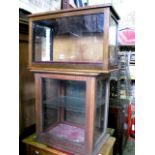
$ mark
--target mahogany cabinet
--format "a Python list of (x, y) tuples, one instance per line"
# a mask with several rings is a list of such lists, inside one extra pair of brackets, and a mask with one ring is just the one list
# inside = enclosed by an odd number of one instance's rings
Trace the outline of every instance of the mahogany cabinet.
[(44, 73), (35, 73), (36, 99), (36, 132), (37, 136), (35, 140), (45, 144), (52, 147), (62, 150), (67, 150), (72, 153), (76, 154), (85, 155), (93, 155), (97, 153), (103, 144), (107, 139), (109, 135), (106, 133), (107, 125), (108, 110), (109, 94), (109, 80), (108, 75), (98, 74), (84, 75), (76, 75)]
[(99, 5), (101, 6), (86, 7), (75, 9), (69, 9), (58, 11), (35, 14), (29, 15), (29, 67), (30, 71), (34, 72), (35, 82), (35, 93), (36, 115), (36, 136), (35, 141), (43, 143), (50, 147), (65, 151), (75, 155), (96, 155), (107, 140), (109, 136), (106, 132), (107, 128), (109, 97), (109, 73), (117, 68), (117, 26), (119, 17), (111, 5)]
[(67, 9), (58, 11), (48, 12), (36, 14), (29, 15), (29, 30), (30, 35), (29, 38), (30, 42), (29, 47), (29, 66), (30, 70), (35, 71), (65, 71), (71, 71), (82, 72), (90, 72), (107, 73), (113, 70), (117, 69), (117, 33), (118, 21), (119, 17), (114, 9), (111, 5), (100, 5), (98, 6), (84, 7), (76, 9)]

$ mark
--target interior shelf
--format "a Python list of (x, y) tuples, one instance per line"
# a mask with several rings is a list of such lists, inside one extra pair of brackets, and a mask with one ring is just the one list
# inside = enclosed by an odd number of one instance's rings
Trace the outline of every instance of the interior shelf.
[(74, 97), (66, 96), (61, 96), (63, 97), (58, 97), (44, 101), (43, 100), (43, 104), (47, 106), (49, 108), (56, 108), (56, 109), (61, 107), (66, 108), (66, 110), (77, 112), (81, 112), (84, 113), (85, 111), (85, 109), (83, 105), (85, 105), (85, 99), (83, 98)]

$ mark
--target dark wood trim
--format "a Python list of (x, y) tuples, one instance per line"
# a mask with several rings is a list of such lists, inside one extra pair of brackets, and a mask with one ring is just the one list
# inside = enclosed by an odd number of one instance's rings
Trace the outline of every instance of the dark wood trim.
[(78, 8), (72, 8), (56, 11), (48, 11), (44, 13), (37, 13), (29, 15), (27, 16), (30, 18), (41, 16), (50, 15), (51, 14), (55, 14), (62, 13), (63, 14), (67, 12), (71, 13), (72, 12), (77, 11), (81, 11), (86, 10), (87, 11), (91, 9), (93, 10), (94, 9), (101, 9), (108, 8), (109, 7), (118, 20), (119, 18), (119, 17), (113, 6), (111, 4), (107, 4), (105, 5), (101, 5), (89, 6)]
[(36, 76), (37, 74), (40, 79), (43, 78), (49, 78), (63, 80), (67, 80), (82, 81), (87, 81), (88, 77), (84, 76), (74, 75), (69, 75), (55, 74), (46, 74), (48, 73), (44, 74), (36, 73)]
[[(59, 118), (60, 116), (60, 121), (63, 122), (64, 120), (64, 105), (62, 106), (63, 103), (61, 103), (61, 107), (59, 107), (60, 114)], [(65, 82), (61, 81), (60, 88), (60, 96), (64, 96), (65, 94), (64, 83)]]
[(40, 94), (42, 94), (41, 90), (42, 92), (42, 87), (41, 80), (38, 74), (35, 74), (35, 99), (36, 113), (36, 129), (37, 129), (36, 131), (37, 135), (38, 135), (43, 132), (42, 116), (42, 104), (41, 106), (42, 99), (42, 95)]
[(31, 69), (29, 70), (33, 72), (44, 73), (48, 73), (59, 74), (74, 75), (89, 76), (96, 76), (100, 74), (100, 73), (105, 74), (110, 74), (108, 73), (113, 72), (119, 70), (118, 67), (112, 68), (108, 70), (96, 70), (90, 69), (92, 70), (81, 69), (77, 69), (77, 70), (73, 69), (69, 69), (65, 68), (65, 69), (60, 68), (62, 69), (56, 68), (42, 68), (36, 67), (32, 67), (28, 69)]
[(95, 94), (96, 82), (95, 78), (89, 78), (87, 82), (86, 93), (87, 93), (86, 96), (86, 113), (85, 111), (86, 118), (85, 122), (86, 126), (85, 133), (85, 139), (86, 149), (89, 154), (92, 152), (93, 148), (93, 144), (94, 130), (94, 125), (95, 109)]
[(104, 131), (106, 131), (108, 123), (108, 119), (109, 105), (110, 91), (110, 80), (108, 77), (106, 80), (106, 95), (105, 100), (106, 98), (105, 103), (105, 112), (104, 117), (106, 121), (104, 121)]
[(109, 70), (109, 27), (110, 23), (109, 25), (110, 19), (109, 14), (110, 16), (110, 12), (109, 8), (105, 8), (104, 15), (104, 32), (103, 36), (104, 34), (103, 38), (104, 36), (103, 41), (104, 46), (103, 57), (103, 61), (104, 67), (103, 65), (103, 70)]
[(66, 63), (57, 64), (51, 63), (51, 64), (49, 63), (47, 64), (32, 64), (34, 65), (30, 64), (30, 66), (29, 64), (30, 68), (40, 68), (42, 70), (47, 70), (45, 69), (52, 70), (62, 70), (62, 72), (66, 70), (71, 70), (75, 72), (79, 70), (83, 71), (81, 70), (83, 70), (91, 73), (94, 70), (100, 73), (101, 72), (107, 71), (108, 70), (103, 70), (102, 65), (99, 66), (94, 64), (80, 64), (72, 63), (74, 64)]
[(74, 10), (71, 12), (64, 12), (63, 14), (60, 12), (59, 12), (56, 14), (53, 13), (49, 14), (45, 14), (41, 16), (37, 16), (29, 19), (32, 19), (34, 21), (46, 19), (52, 19), (66, 17), (76, 16), (85, 15), (99, 13), (104, 13), (104, 9), (102, 8), (98, 8), (100, 9), (86, 10), (82, 10), (78, 11), (78, 12)]
[(28, 58), (28, 63), (29, 67), (32, 66), (32, 54), (33, 50), (32, 52), (32, 47), (33, 41), (32, 43), (33, 39), (32, 41), (32, 34), (33, 36), (32, 31), (33, 33), (32, 21), (33, 20), (29, 19), (29, 45)]

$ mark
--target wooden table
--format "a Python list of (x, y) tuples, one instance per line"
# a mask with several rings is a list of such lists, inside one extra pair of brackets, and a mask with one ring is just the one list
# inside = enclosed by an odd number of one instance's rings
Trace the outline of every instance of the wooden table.
[[(24, 139), (23, 141), (26, 145), (26, 155), (69, 155), (66, 153), (64, 153), (51, 148), (46, 146), (46, 145), (33, 141), (33, 137), (35, 137), (35, 134), (32, 135)], [(99, 153), (97, 154), (100, 155), (113, 155), (113, 146), (115, 142), (116, 139), (113, 137), (109, 137), (105, 144), (102, 147)]]

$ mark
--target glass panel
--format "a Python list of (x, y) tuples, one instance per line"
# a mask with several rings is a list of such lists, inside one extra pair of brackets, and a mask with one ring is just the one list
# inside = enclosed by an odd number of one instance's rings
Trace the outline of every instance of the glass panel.
[(43, 117), (43, 128), (45, 132), (46, 132), (55, 138), (68, 140), (74, 142), (80, 143), (84, 144), (84, 137), (85, 109), (86, 87), (86, 86), (85, 82), (77, 81), (70, 81), (51, 79), (42, 79), (42, 95)]
[[(85, 108), (84, 104), (85, 106), (85, 90), (86, 92), (85, 84), (84, 82), (66, 81), (66, 91), (65, 96), (66, 94), (65, 103), (65, 120), (71, 122), (79, 124), (83, 124), (84, 125)], [(74, 106), (73, 104), (74, 102)]]
[(100, 13), (101, 14), (94, 14), (77, 16), (65, 17), (54, 19), (50, 19), (39, 21), (34, 21), (33, 24), (33, 61), (36, 62), (44, 62), (42, 61), (49, 62), (83, 62), (88, 63), (92, 62), (97, 63), (101, 63), (103, 59), (103, 31), (104, 19), (104, 15)]
[(58, 109), (59, 111), (57, 104), (59, 104), (59, 103), (56, 99), (59, 97), (60, 93), (59, 94), (60, 81), (56, 80), (48, 79), (42, 79), (42, 100), (43, 116), (43, 129), (46, 129), (57, 122), (58, 122)]
[(98, 80), (97, 82), (96, 97), (95, 101), (96, 109), (95, 125), (94, 139), (94, 143), (95, 145), (98, 139), (105, 131), (104, 125), (105, 117), (105, 102), (106, 86), (106, 81), (104, 80)]
[(49, 28), (49, 27), (37, 24), (36, 24), (34, 25), (33, 26), (33, 45), (34, 43), (33, 48), (33, 61), (39, 61), (37, 62), (44, 61), (50, 61), (52, 58), (51, 51), (50, 53), (51, 47), (51, 42), (50, 42), (52, 34), (52, 29)]
[(117, 60), (118, 62), (117, 56), (116, 45), (117, 41), (116, 37), (117, 39), (117, 24), (115, 20), (111, 17), (110, 20), (109, 35), (109, 43), (110, 57), (110, 66), (114, 66), (118, 64), (118, 63)]

